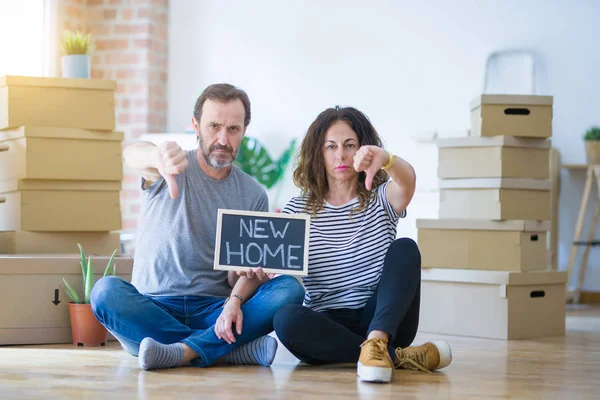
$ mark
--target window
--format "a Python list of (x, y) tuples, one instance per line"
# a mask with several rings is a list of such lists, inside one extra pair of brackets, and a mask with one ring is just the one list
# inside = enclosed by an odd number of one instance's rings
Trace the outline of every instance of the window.
[(55, 41), (50, 28), (50, 13), (53, 0), (0, 0), (0, 75), (51, 76), (51, 43)]

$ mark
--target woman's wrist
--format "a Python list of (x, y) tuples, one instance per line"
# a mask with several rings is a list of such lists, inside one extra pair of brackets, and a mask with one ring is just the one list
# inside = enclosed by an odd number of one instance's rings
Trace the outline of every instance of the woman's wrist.
[(387, 164), (382, 167), (382, 169), (387, 171), (388, 169), (392, 167), (396, 159), (396, 156), (390, 152), (386, 150), (386, 152), (389, 158)]

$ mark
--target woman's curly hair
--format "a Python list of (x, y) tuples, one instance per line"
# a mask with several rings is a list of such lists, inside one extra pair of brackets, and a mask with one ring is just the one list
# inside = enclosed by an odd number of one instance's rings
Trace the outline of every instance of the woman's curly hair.
[[(329, 108), (320, 113), (310, 126), (302, 142), (300, 150), (296, 157), (293, 179), (296, 186), (300, 188), (303, 196), (308, 195), (305, 210), (314, 216), (324, 206), (324, 198), (329, 189), (322, 150), (324, 145), (326, 133), (332, 124), (338, 121), (345, 121), (358, 136), (359, 146), (372, 145), (383, 147), (382, 140), (366, 115), (352, 107), (337, 107)], [(374, 190), (387, 181), (389, 175), (381, 169), (374, 177), (371, 191), (367, 190), (365, 186), (366, 175), (364, 171), (359, 173), (358, 182), (358, 192), (359, 206), (351, 212), (360, 211), (366, 207), (374, 194)]]

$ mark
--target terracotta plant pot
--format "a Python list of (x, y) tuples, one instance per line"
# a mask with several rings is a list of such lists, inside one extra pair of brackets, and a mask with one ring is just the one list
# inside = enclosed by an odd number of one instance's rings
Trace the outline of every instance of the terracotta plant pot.
[(104, 326), (99, 322), (93, 313), (90, 304), (78, 304), (71, 302), (69, 305), (69, 310), (72, 334), (73, 344), (77, 346), (105, 346), (108, 338), (108, 332)]
[(600, 141), (593, 141), (589, 140), (585, 142), (585, 147), (587, 163), (593, 165), (600, 165)]

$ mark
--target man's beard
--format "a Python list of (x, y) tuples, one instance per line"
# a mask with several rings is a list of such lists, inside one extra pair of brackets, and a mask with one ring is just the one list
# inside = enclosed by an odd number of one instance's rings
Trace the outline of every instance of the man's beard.
[[(228, 146), (217, 145), (213, 145), (209, 147), (208, 152), (205, 151), (205, 143), (200, 132), (197, 136), (198, 136), (200, 151), (207, 164), (214, 168), (218, 170), (224, 168), (230, 167), (233, 163), (237, 154), (234, 151), (232, 147)], [(230, 153), (229, 159), (226, 159), (213, 154), (212, 156), (211, 152), (215, 150), (221, 150), (226, 151)]]

